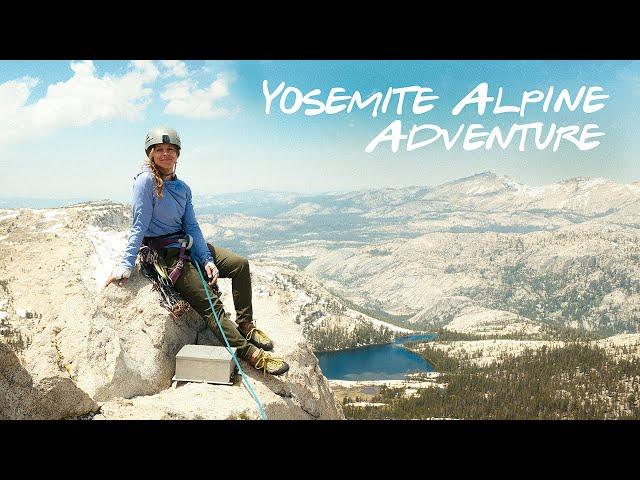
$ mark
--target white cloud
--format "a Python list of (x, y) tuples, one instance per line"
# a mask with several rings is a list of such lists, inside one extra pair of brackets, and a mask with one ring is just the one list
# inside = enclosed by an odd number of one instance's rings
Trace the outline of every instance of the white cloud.
[(144, 82), (152, 82), (156, 79), (159, 74), (159, 72), (153, 61), (147, 60), (135, 60), (131, 62), (134, 70), (140, 74), (141, 78)]
[(164, 68), (164, 72), (162, 73), (162, 77), (169, 77), (174, 76), (179, 78), (183, 78), (187, 76), (189, 72), (186, 63), (182, 61), (174, 60), (165, 60), (160, 62)]
[(238, 62), (234, 60), (205, 60), (202, 66), (199, 71), (204, 74), (211, 74), (214, 72), (229, 72), (234, 71)]
[(207, 88), (199, 89), (196, 83), (190, 79), (174, 82), (167, 85), (164, 91), (161, 95), (161, 99), (169, 101), (164, 110), (165, 113), (178, 115), (193, 118), (209, 118), (225, 116), (230, 116), (233, 112), (228, 109), (215, 104), (219, 100), (229, 96), (229, 87), (236, 79), (235, 73), (231, 72), (224, 72), (217, 75), (216, 80), (211, 83)]
[(106, 74), (101, 77), (96, 76), (95, 67), (92, 61), (82, 61), (69, 64), (73, 74), (70, 79), (48, 86), (46, 95), (35, 103), (26, 105), (33, 89), (38, 83), (37, 79), (25, 77), (0, 84), (0, 124), (3, 134), (0, 138), (0, 144), (14, 142), (43, 135), (68, 126), (85, 126), (97, 121), (118, 118), (133, 120), (140, 118), (141, 114), (151, 101), (151, 89), (144, 86), (154, 81), (159, 73), (152, 61), (132, 61), (132, 70), (118, 77)]
[(39, 83), (38, 79), (28, 77), (24, 77), (17, 80), (13, 80), (0, 84), (0, 119), (9, 118), (11, 114), (20, 109), (26, 102), (32, 89)]

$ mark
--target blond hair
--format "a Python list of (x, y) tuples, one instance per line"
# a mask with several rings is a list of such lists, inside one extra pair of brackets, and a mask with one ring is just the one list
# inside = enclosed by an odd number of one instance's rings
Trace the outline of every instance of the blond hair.
[(163, 187), (164, 181), (163, 176), (158, 169), (153, 160), (152, 154), (156, 146), (151, 146), (147, 152), (147, 158), (144, 163), (150, 168), (155, 180), (155, 187), (154, 191), (156, 196), (161, 199), (163, 196)]

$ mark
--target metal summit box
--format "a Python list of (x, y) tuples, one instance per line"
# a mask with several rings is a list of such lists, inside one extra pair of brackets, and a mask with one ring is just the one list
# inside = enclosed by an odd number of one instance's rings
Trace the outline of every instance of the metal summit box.
[[(176, 355), (176, 366), (175, 375), (172, 380), (177, 381), (202, 382), (208, 383), (232, 385), (233, 376), (235, 373), (235, 365), (231, 356), (226, 347), (205, 345), (184, 345)], [(232, 347), (231, 350), (235, 353), (236, 349)]]

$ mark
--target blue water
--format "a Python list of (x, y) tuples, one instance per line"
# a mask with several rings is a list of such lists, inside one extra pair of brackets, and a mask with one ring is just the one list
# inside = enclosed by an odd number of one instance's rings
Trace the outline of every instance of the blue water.
[(404, 348), (402, 344), (407, 342), (414, 341), (428, 340), (434, 338), (434, 334), (424, 334), (399, 338), (390, 344), (369, 346), (353, 349), (329, 352), (320, 352), (316, 353), (323, 373), (327, 379), (352, 380), (379, 380), (404, 379), (406, 374), (416, 372), (433, 372), (433, 367), (419, 355)]

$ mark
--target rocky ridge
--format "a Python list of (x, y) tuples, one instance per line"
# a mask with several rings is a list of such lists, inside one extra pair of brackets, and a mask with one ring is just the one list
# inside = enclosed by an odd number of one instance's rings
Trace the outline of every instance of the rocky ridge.
[[(184, 345), (197, 342), (214, 344), (218, 341), (205, 330), (202, 320), (192, 310), (176, 321), (159, 304), (159, 297), (148, 280), (136, 271), (123, 289), (113, 285), (100, 289), (124, 244), (130, 220), (127, 207), (107, 202), (92, 202), (59, 209), (2, 211), (0, 215), (0, 268), (3, 335), (0, 339), (0, 391), (10, 392), (0, 402), (0, 418), (76, 418), (82, 416), (107, 419), (130, 418), (258, 418), (258, 409), (248, 391), (238, 382), (232, 386), (172, 383), (176, 352)], [(270, 282), (268, 268), (257, 265), (252, 270), (254, 286), (254, 308), (258, 315), (258, 324), (272, 335), (277, 353), (291, 364), (290, 372), (281, 377), (266, 376), (241, 361), (270, 418), (303, 419), (344, 418), (313, 353), (291, 311), (283, 308), (282, 292)], [(220, 280), (227, 311), (233, 312), (229, 281)], [(19, 334), (28, 340), (18, 348), (11, 346), (9, 340)]]

